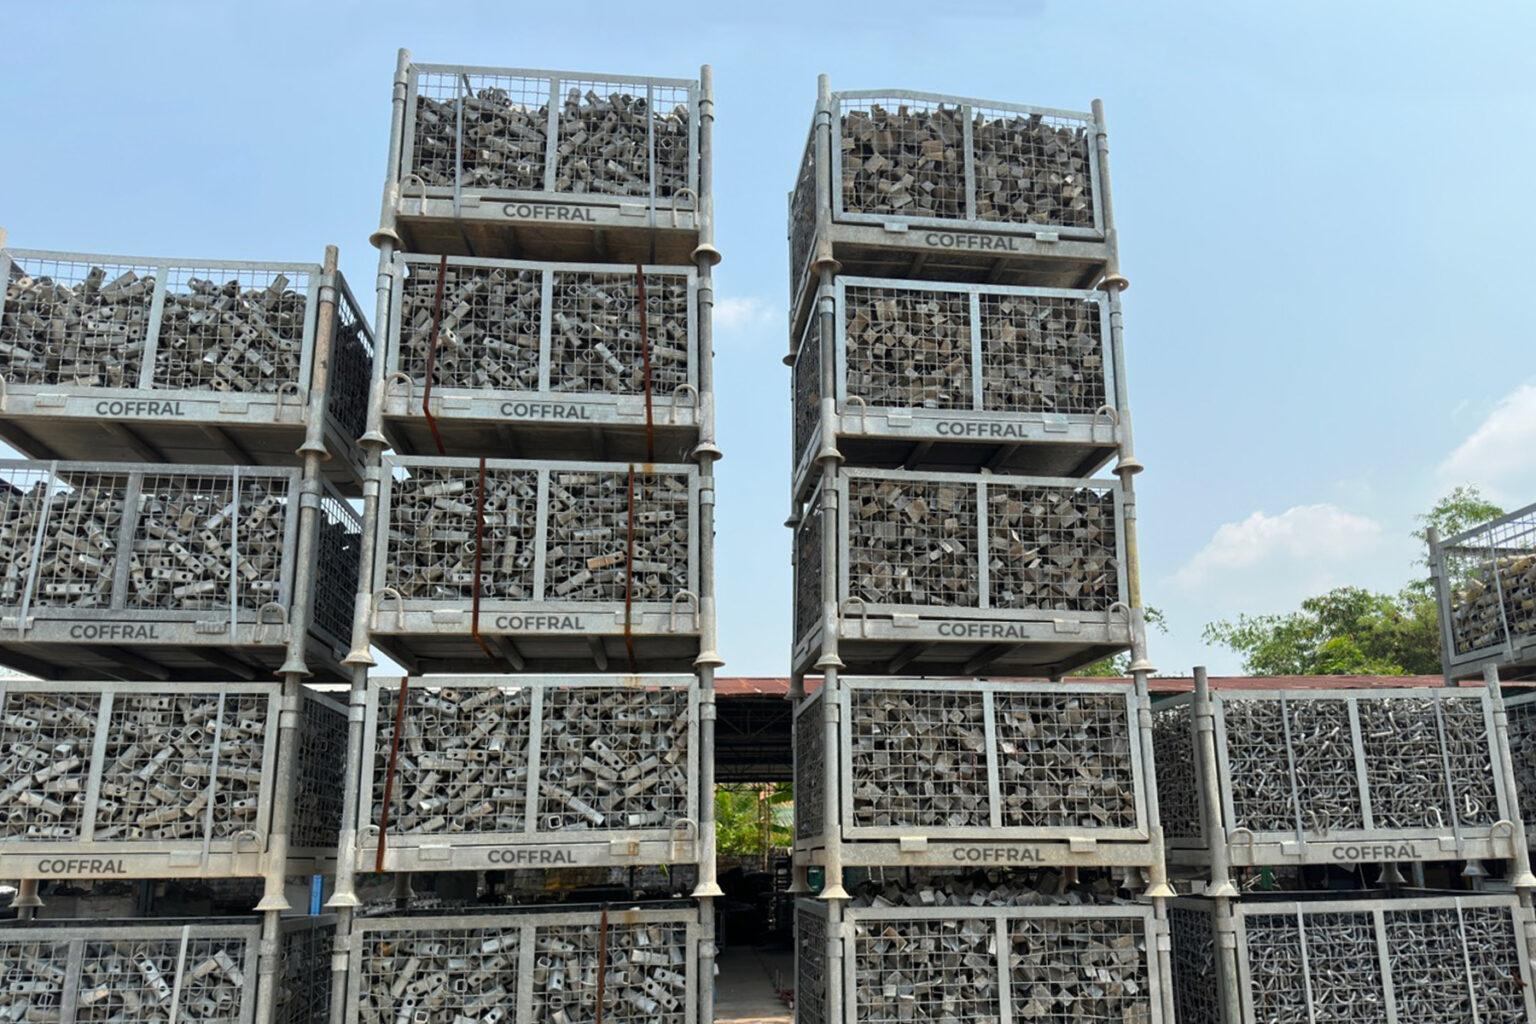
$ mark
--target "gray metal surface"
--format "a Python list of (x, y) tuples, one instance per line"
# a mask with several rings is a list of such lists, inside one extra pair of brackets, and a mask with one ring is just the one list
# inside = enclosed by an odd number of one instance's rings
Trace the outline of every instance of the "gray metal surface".
[[(794, 496), (804, 500), (819, 476), (815, 456), (828, 441), (853, 465), (889, 468), (975, 470), (1055, 476), (1091, 476), (1120, 449), (1120, 415), (1117, 409), (1108, 293), (1098, 290), (1029, 288), (840, 276), (833, 281), (835, 337), (822, 340), (814, 319), (808, 320), (794, 362)], [(821, 366), (830, 353), (835, 390), (834, 439), (820, 436)]]
[[(169, 1024), (190, 1020), (213, 1024), (252, 1024), (258, 1014), (255, 980), (259, 971), (261, 926), (248, 918), (144, 920), (51, 920), (31, 922), (0, 921), (0, 974), (7, 982), (0, 990), (0, 1019), (64, 1024)], [(327, 1019), (329, 951), (335, 921), (327, 917), (285, 919), (271, 967), (283, 977), (272, 1018), (284, 1024), (322, 1024)]]
[(1479, 676), (1487, 665), (1497, 666), (1507, 680), (1536, 675), (1536, 503), (1444, 540), (1430, 534), (1430, 568), (1437, 596), (1442, 638), (1441, 651), (1446, 676), (1455, 679)]
[(408, 1011), (412, 1020), (449, 1020), (459, 1017), (519, 1024), (559, 1020), (584, 1021), (597, 1017), (600, 962), (604, 965), (602, 1019), (620, 1024), (697, 1024), (700, 927), (696, 910), (685, 908), (654, 909), (641, 905), (609, 908), (604, 926), (599, 910), (483, 910), (457, 914), (402, 915), (358, 918), (350, 960), (353, 983), (344, 1020), (349, 1024), (392, 1024)]
[(701, 235), (701, 198), (700, 82), (693, 80), (412, 62), (405, 67), (406, 103), (397, 109), (400, 162), (387, 168), (386, 215), (393, 217), (406, 248), (422, 252), (534, 256), (538, 258), (689, 263)]
[[(522, 671), (608, 670), (671, 671), (690, 668), (700, 649), (699, 564), (699, 471), (692, 465), (487, 460), (485, 499), (477, 499), (479, 463), (475, 459), (387, 456), (378, 522), (382, 542), (376, 546), (371, 629), (376, 642), (411, 671), (474, 671), (500, 665)], [(497, 657), (494, 661), (475, 640), (475, 538), (483, 521), (478, 632)], [(634, 524), (634, 583), (627, 591), (624, 567), (629, 564), (631, 519)], [(633, 467), (635, 484), (632, 501), (628, 482)], [(635, 652), (630, 665), (626, 633)]]
[[(1528, 913), (1512, 895), (1409, 894), (1400, 897), (1339, 899), (1305, 895), (1295, 899), (1247, 899), (1234, 902), (1230, 928), (1216, 927), (1218, 952), (1229, 949), (1236, 960), (1238, 1019), (1226, 1022), (1211, 1004), (1195, 1000), (1194, 993), (1212, 981), (1184, 974), (1175, 982), (1191, 1024), (1257, 1024), (1269, 1021), (1347, 1021), (1365, 1024), (1516, 1024), (1536, 1018), (1525, 926)], [(1209, 962), (1200, 952), (1206, 934), (1187, 916), (1173, 928), (1176, 970), (1203, 971)], [(1213, 901), (1186, 897), (1177, 901), (1174, 910), (1182, 915), (1214, 915)]]
[[(438, 454), (424, 402), (448, 453), (458, 455), (522, 450), (542, 458), (685, 460), (697, 442), (700, 410), (697, 346), (697, 272), (691, 267), (556, 263), (448, 257), (441, 301), (436, 294), (441, 260), (431, 255), (397, 254), (386, 361), (385, 424), (396, 450), (406, 454)], [(638, 300), (642, 286), (646, 300), (643, 318)], [(429, 400), (427, 391), (429, 362), (433, 368)], [(434, 312), (440, 314), (433, 347)]]
[(39, 458), (293, 466), (303, 437), (317, 350), (329, 348), (332, 371), (324, 396), (328, 478), (348, 495), (360, 488), (362, 416), (356, 400), (371, 375), (372, 342), (365, 322), (338, 273), (338, 303), (346, 310), (333, 339), (316, 339), (319, 292), (328, 281), (320, 265), (150, 258), (12, 249), (0, 249), (0, 280), (7, 286), (0, 304), (0, 436), (25, 454)]
[(0, 662), (45, 678), (100, 678), (203, 679), (211, 672), (247, 679), (262, 678), (285, 661), (297, 579), (313, 577), (316, 591), (305, 639), (310, 670), (320, 677), (337, 674), (344, 643), (338, 630), (347, 622), (357, 574), (359, 520), (352, 508), (325, 484), (321, 489), (316, 572), (299, 576), (295, 564), (299, 547), (300, 472), (292, 469), (3, 460), (0, 469)]
[(1511, 765), (1515, 774), (1518, 809), (1523, 823), (1536, 823), (1536, 692), (1506, 700)]
[[(0, 793), (0, 877), (86, 879), (251, 877), (267, 873), (272, 810), (280, 789), (276, 777), (280, 683), (165, 684), (134, 682), (72, 683), (0, 680), (0, 772), (7, 781)], [(317, 872), (334, 859), (338, 824), (332, 799), (339, 791), (345, 709), (313, 691), (303, 703), (301, 730), (306, 748), (299, 755), (293, 842), (281, 871), (289, 875)]]
[[(936, 280), (1079, 287), (1090, 285), (1108, 260), (1107, 174), (1095, 146), (1104, 126), (1092, 114), (901, 90), (834, 92), (817, 119), (830, 139), (818, 148), (815, 123), (789, 203), (791, 326), (800, 325), (816, 284), (817, 248), (824, 248), (849, 272), (874, 276), (918, 276)], [(817, 193), (825, 197), (826, 210), (817, 210)]]
[[(369, 798), (359, 803), (357, 870), (375, 870), (387, 785), (391, 795), (383, 865), (387, 872), (697, 863), (698, 854), (698, 680), (691, 675), (643, 676), (463, 677), (409, 679), (407, 707), (399, 713), (399, 681), (377, 679), (368, 691), (361, 790)], [(394, 774), (389, 769), (392, 749), (397, 754)]]
[[(835, 698), (839, 701), (838, 796), (841, 859), (848, 866), (1028, 867), (1045, 865), (1112, 866), (1148, 865), (1152, 861), (1135, 692), (1125, 685), (988, 683), (959, 680), (895, 680), (843, 676)], [(797, 805), (806, 804), (796, 845), (797, 859), (818, 865), (826, 841), (820, 826), (824, 750), (820, 729), (825, 687), (796, 708)]]
[(949, 1019), (1000, 1022), (1037, 1018), (1165, 1024), (1161, 995), (1168, 982), (1158, 964), (1156, 934), (1161, 930), (1150, 907), (1129, 905), (858, 907), (802, 899), (796, 903), (797, 941), (796, 1024), (845, 1024)]
[(851, 672), (895, 673), (908, 664), (925, 672), (1026, 670), (1056, 674), (1127, 648), (1132, 640), (1124, 548), (1125, 519), (1119, 484), (1106, 480), (900, 471), (841, 467), (833, 481), (838, 493), (836, 593), (829, 596), (836, 616), (829, 622), (813, 611), (828, 601), (811, 546), (824, 489), (818, 488), (797, 528), (795, 590), (797, 631), (792, 666), (803, 673), (816, 659), (826, 627), (838, 629), (840, 655)]
[(1208, 828), (1203, 815), (1185, 802), (1174, 803), (1168, 820), (1170, 860), (1183, 863), (1209, 863), (1210, 853), (1204, 833), (1220, 837), (1234, 866), (1430, 861), (1513, 857), (1517, 839), (1515, 802), (1506, 791), (1494, 731), (1493, 710), (1486, 690), (1456, 688), (1434, 690), (1224, 691), (1212, 697), (1218, 778), (1211, 780), (1187, 754), (1196, 742), (1195, 702), (1185, 695), (1162, 703), (1157, 712), (1160, 790), (1172, 794), (1216, 786), (1223, 820)]

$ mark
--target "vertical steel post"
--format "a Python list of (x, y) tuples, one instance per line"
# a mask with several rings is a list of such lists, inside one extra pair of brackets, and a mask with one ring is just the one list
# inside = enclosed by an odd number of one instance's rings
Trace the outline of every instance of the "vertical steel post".
[(35, 878), (23, 878), (18, 881), (18, 889), (9, 906), (17, 911), (17, 920), (27, 921), (35, 919), (37, 910), (44, 905), (38, 894), (39, 880)]
[(700, 241), (693, 253), (697, 271), (700, 439), (692, 454), (699, 467), (700, 484), (699, 539), (700, 564), (699, 568), (700, 652), (695, 661), (700, 686), (699, 857), (698, 883), (692, 894), (699, 901), (701, 935), (698, 961), (700, 1020), (713, 1020), (716, 947), (714, 899), (723, 895), (716, 876), (715, 759), (716, 708), (714, 684), (715, 672), (724, 662), (717, 650), (714, 539), (715, 485), (713, 467), (723, 454), (715, 442), (715, 405), (713, 385), (713, 268), (721, 259), (713, 234), (712, 141), (714, 115), (712, 66), (704, 64), (700, 71), (699, 112), (698, 224)]
[(357, 827), (359, 816), (368, 669), (373, 665), (370, 615), (375, 547), (377, 542), (382, 453), (388, 445), (382, 429), (382, 409), (384, 390), (384, 346), (389, 334), (394, 252), (400, 241), (394, 226), (410, 60), (409, 50), (399, 50), (394, 81), (384, 205), (379, 228), (369, 239), (379, 250), (374, 327), (374, 358), (365, 434), (358, 440), (364, 450), (362, 530), (359, 545), (358, 589), (354, 597), (352, 648), (342, 663), (351, 669), (342, 820), (339, 834), (335, 890), (325, 906), (337, 912), (331, 968), (331, 1024), (341, 1024), (345, 1016), (350, 955), (353, 948), (355, 909), (362, 904), (356, 895)]
[(1210, 881), (1205, 894), (1214, 899), (1217, 972), (1217, 994), (1225, 1020), (1240, 1021), (1234, 942), (1223, 940), (1231, 938), (1232, 899), (1240, 895), (1230, 877), (1226, 829), (1223, 823), (1219, 771), (1214, 732), (1214, 714), (1206, 667), (1197, 665), (1194, 670), (1194, 707), (1195, 733), (1202, 774), (1200, 792), (1207, 823), (1206, 833), (1211, 864)]

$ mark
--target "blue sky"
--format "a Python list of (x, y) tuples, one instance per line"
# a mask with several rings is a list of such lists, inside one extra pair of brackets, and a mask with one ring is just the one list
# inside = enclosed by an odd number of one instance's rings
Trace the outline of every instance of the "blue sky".
[(1412, 517), (1455, 483), (1475, 482), (1510, 506), (1536, 500), (1536, 367), (1525, 299), (1536, 204), (1528, 183), (1536, 158), (1529, 42), (1536, 34), (1536, 5), (1513, 3), (1070, 4), (1040, 0), (1010, 4), (788, 3), (702, 15), (701, 5), (454, 3), (439, 23), (424, 3), (136, 3), (13, 4), (0, 23), (0, 221), (17, 247), (254, 259), (314, 259), (334, 241), (356, 290), (371, 293), (375, 255), (365, 239), (377, 222), (396, 47), (434, 61), (688, 76), (712, 62), (717, 82), (718, 374), (721, 443), (719, 537), (721, 648), (730, 674), (782, 674), (788, 654), (788, 372), (781, 366), (787, 289), (784, 209), (821, 71), (841, 88), (910, 88), (1084, 110), (1096, 95), (1107, 104), (1127, 297), (1127, 347), (1137, 443), (1145, 592), (1173, 626), (1150, 652), (1163, 672), (1239, 669), (1235, 656), (1201, 647), (1201, 625), (1223, 615), (1288, 609), (1304, 596), (1344, 582), (1394, 589), (1416, 571)]

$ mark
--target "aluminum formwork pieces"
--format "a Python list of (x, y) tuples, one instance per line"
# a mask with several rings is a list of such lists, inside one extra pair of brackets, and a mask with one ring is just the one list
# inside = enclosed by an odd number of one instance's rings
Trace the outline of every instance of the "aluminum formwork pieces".
[[(58, 683), (12, 680), (0, 682), (0, 773), (8, 781), (0, 794), (0, 877), (20, 879), (220, 878), (327, 872), (333, 867), (343, 778), (345, 709), (315, 691), (305, 695), (296, 732), (296, 777), (290, 782), (277, 777), (281, 688), (279, 683)], [(273, 813), (279, 800), (291, 802), (289, 841), (283, 864), (271, 864)]]
[[(319, 442), (329, 457), (324, 470), (331, 483), (348, 495), (357, 494), (362, 457), (356, 440), (365, 428), (365, 394), (372, 375), (373, 339), (341, 275), (318, 264), (169, 259), (0, 248), (0, 279), (6, 286), (0, 308), (0, 438), (35, 458), (292, 466), (300, 464), (311, 416), (322, 419)], [(322, 287), (333, 293), (338, 312), (322, 337), (319, 330)], [(317, 378), (319, 362), (329, 369)]]
[[(210, 671), (250, 680), (292, 663), (291, 645), (297, 644), (312, 673), (336, 674), (358, 569), (360, 521), (348, 503), (330, 486), (298, 469), (96, 462), (3, 461), (0, 468), (0, 663), (47, 678), (206, 679)], [(303, 515), (305, 503), (313, 503), (314, 516)]]
[(1187, 897), (1176, 900), (1170, 914), (1177, 1008), (1181, 1024), (1250, 1024), (1286, 1020), (1445, 1024), (1468, 1022), (1524, 1022), (1536, 1018), (1528, 940), (1528, 910), (1512, 895), (1481, 895), (1406, 891), (1341, 899), (1322, 894), (1289, 894), (1229, 901)]
[[(173, 1024), (180, 1019), (220, 1024), (251, 1024), (264, 1017), (282, 1024), (325, 1024), (329, 1017), (329, 956), (335, 921), (328, 917), (287, 918), (269, 955), (273, 962), (263, 965), (261, 927), (247, 919), (57, 920), (0, 923), (0, 974), (7, 982), (0, 990), (0, 1019), (77, 1024), (120, 1022), (127, 1024)], [(263, 972), (281, 977), (270, 1007), (260, 1007), (254, 979)]]
[[(1211, 867), (1224, 878), (1226, 867), (1248, 868), (1269, 865), (1392, 863), (1515, 858), (1525, 840), (1516, 798), (1508, 784), (1494, 703), (1485, 689), (1434, 689), (1303, 691), (1231, 691), (1175, 697), (1160, 703), (1154, 711), (1156, 758), (1170, 861)], [(1203, 753), (1204, 734), (1210, 735), (1211, 753)]]
[(600, 1020), (654, 1024), (698, 1024), (700, 1018), (701, 946), (706, 942), (696, 909), (685, 904), (642, 904), (622, 907), (544, 910), (517, 908), (449, 914), (436, 913), (359, 916), (350, 956), (354, 985), (341, 1019), (346, 1024), (390, 1024), (403, 1019), (422, 1021), (469, 1019), (517, 1024), (551, 1021)]
[(390, 331), (386, 347), (385, 428), (397, 452), (415, 454), (525, 451), (546, 458), (682, 461), (700, 439), (697, 272), (693, 267), (565, 263), (397, 253)]
[[(1050, 476), (1090, 476), (1120, 451), (1124, 367), (1118, 334), (1111, 331), (1110, 296), (1100, 289), (1061, 289), (941, 282), (923, 279), (869, 278), (841, 275), (833, 277), (830, 296), (833, 334), (827, 338), (817, 317), (808, 318), (788, 361), (792, 367), (795, 499), (803, 500), (815, 483), (817, 456), (830, 444), (854, 464), (886, 468), (979, 469)], [(823, 378), (831, 377), (833, 412), (829, 425), (822, 420)]]
[(884, 470), (839, 466), (825, 474), (795, 526), (795, 639), (792, 669), (803, 674), (816, 666), (830, 633), (836, 633), (836, 653), (851, 672), (895, 673), (909, 665), (918, 671), (1058, 675), (1132, 646), (1134, 629), (1124, 489), (1107, 480)]
[(699, 805), (698, 680), (693, 675), (647, 676), (443, 677), (377, 681), (369, 687), (359, 808), (357, 871), (495, 870), (603, 865), (697, 864), (700, 852), (697, 815)]
[(1114, 259), (1106, 135), (1101, 103), (1086, 113), (903, 90), (832, 91), (827, 76), (820, 76), (815, 116), (789, 203), (789, 234), (792, 330), (803, 323), (818, 287), (818, 265), (831, 260), (852, 274), (1072, 288), (1090, 286)]
[(419, 63), (402, 50), (395, 80), (391, 158), (387, 171), (383, 223), (398, 247), (417, 252), (532, 256), (537, 258), (687, 264), (704, 238), (710, 183), (704, 107), (713, 101), (703, 80)]
[(1442, 660), (1447, 680), (1475, 677), (1491, 666), (1512, 680), (1536, 674), (1536, 505), (1530, 505), (1443, 540), (1433, 528), (1428, 535), (1430, 572), (1436, 591), (1442, 637)]
[(1025, 1019), (1097, 1020), (1150, 1024), (1173, 1024), (1167, 1007), (1167, 974), (1157, 966), (1160, 923), (1149, 906), (1122, 902), (1078, 902), (1040, 897), (1027, 904), (984, 896), (980, 903), (936, 887), (919, 890), (912, 902), (896, 902), (881, 896), (844, 904), (801, 899), (796, 905), (795, 1024), (851, 1024), (869, 1022), (968, 1020), (996, 1024)]
[(588, 668), (673, 671), (691, 668), (701, 651), (701, 537), (701, 479), (694, 464), (634, 464), (391, 456), (385, 459), (378, 513), (370, 632), (375, 642), (412, 671), (473, 671), (493, 664), (512, 671), (557, 671)]
[[(837, 691), (818, 690), (795, 709), (796, 859), (804, 865), (825, 866), (830, 855), (844, 867), (919, 866), (954, 868), (1024, 868), (1048, 866), (1150, 868), (1161, 856), (1152, 842), (1137, 696), (1124, 684), (1038, 684), (842, 677)], [(825, 747), (823, 701), (837, 701), (838, 744), (830, 753)]]

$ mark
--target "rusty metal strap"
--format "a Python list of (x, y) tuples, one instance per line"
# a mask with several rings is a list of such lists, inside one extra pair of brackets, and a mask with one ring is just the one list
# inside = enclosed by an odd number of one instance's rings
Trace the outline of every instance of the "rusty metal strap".
[(487, 459), (483, 456), (479, 458), (475, 506), (475, 540), (473, 564), (471, 633), (474, 640), (488, 659), (498, 660), (480, 633), (480, 626), (483, 556), (485, 533), (484, 509), (487, 484)]
[(432, 319), (425, 369), (425, 383), (422, 401), (422, 411), (439, 454), (443, 456), (447, 454), (436, 420), (430, 409), (430, 401), (435, 374), (436, 357), (439, 340), (448, 255), (443, 255), (440, 259), (435, 289)]
[(656, 461), (655, 448), (652, 369), (648, 338), (647, 303), (643, 265), (636, 264), (636, 275), (638, 321), (642, 355), (647, 461), (652, 462)]
[(387, 841), (387, 830), (389, 822), (393, 791), (408, 695), (409, 676), (401, 677), (394, 719), (382, 802), (375, 862), (375, 873), (383, 873)]
[(638, 672), (632, 629), (634, 586), (633, 581), (635, 558), (635, 516), (636, 472), (634, 464), (630, 464), (628, 468), (626, 553), (625, 572), (624, 635), (624, 641), (631, 673)]

